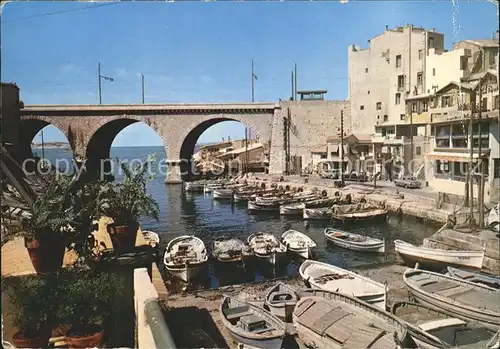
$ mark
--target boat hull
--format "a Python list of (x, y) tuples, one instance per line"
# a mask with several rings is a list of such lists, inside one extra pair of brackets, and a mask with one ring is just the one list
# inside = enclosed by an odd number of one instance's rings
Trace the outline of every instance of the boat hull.
[(447, 268), (448, 273), (447, 274), (453, 277), (465, 280), (471, 282), (483, 284), (487, 286), (495, 288), (500, 289), (500, 277), (496, 277), (492, 275), (487, 275), (482, 273), (471, 271), (453, 268), (452, 266)]
[(316, 211), (319, 209), (307, 209), (307, 208), (303, 210), (303, 219), (308, 220), (331, 220), (332, 216), (331, 217), (332, 211)]
[(280, 264), (284, 260), (286, 256), (286, 252), (281, 252), (275, 251), (268, 253), (264, 254), (260, 254), (260, 253), (254, 251), (254, 254), (257, 259), (264, 262), (274, 265)]
[(247, 207), (249, 211), (258, 211), (275, 212), (277, 211), (279, 206), (278, 205), (270, 204), (272, 205), (266, 204), (259, 204), (255, 202), (251, 201), (248, 201), (248, 205)]
[(228, 327), (228, 330), (232, 337), (239, 343), (253, 347), (258, 348), (274, 349), (278, 349), (282, 348), (283, 338), (275, 338), (259, 340), (251, 339), (242, 336), (232, 331)]
[(220, 199), (229, 200), (233, 198), (233, 194), (232, 190), (226, 190), (228, 189), (223, 190), (219, 190), (215, 189), (217, 190), (213, 190), (212, 195), (214, 199)]
[(482, 268), (484, 256), (484, 251), (449, 251), (416, 246), (398, 240), (394, 240), (395, 251), (407, 266), (413, 266), (417, 263), (434, 270), (440, 270), (449, 266), (464, 267), (479, 270)]
[(301, 248), (294, 248), (288, 247), (288, 250), (289, 252), (298, 256), (305, 259), (308, 259), (313, 257), (314, 253), (313, 249), (309, 247)]
[(338, 238), (328, 233), (328, 227), (325, 231), (325, 236), (327, 240), (340, 247), (351, 250), (362, 252), (385, 253), (385, 241), (375, 242), (366, 244), (360, 243), (356, 243)]
[(372, 211), (359, 212), (340, 214), (333, 214), (331, 219), (338, 221), (346, 222), (352, 221), (367, 220), (386, 219), (388, 212), (389, 211), (377, 209)]
[[(403, 279), (408, 290), (419, 303), (431, 308), (440, 310), (450, 315), (466, 321), (477, 321), (481, 323), (486, 327), (496, 331), (500, 325), (500, 313), (485, 309), (480, 308), (456, 301), (448, 297), (425, 291), (408, 280), (414, 273), (434, 274), (439, 275), (433, 272), (409, 269), (404, 272)], [(484, 286), (480, 286), (476, 284), (470, 283), (464, 280), (455, 279), (451, 277), (443, 275), (438, 276), (442, 278), (447, 279), (459, 285), (481, 288), (485, 289), (485, 292), (496, 292), (500, 297), (500, 291)]]
[(199, 263), (195, 263), (184, 265), (164, 265), (169, 274), (187, 283), (189, 283), (200, 276), (203, 272), (206, 266), (206, 262)]
[(304, 207), (294, 207), (292, 208), (281, 205), (279, 211), (280, 209), (280, 215), (302, 215), (303, 213)]

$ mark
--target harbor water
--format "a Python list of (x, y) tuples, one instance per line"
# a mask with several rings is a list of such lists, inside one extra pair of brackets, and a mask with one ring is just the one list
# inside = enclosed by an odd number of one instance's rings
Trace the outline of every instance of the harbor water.
[[(355, 223), (346, 226), (336, 225), (341, 229), (356, 233), (385, 239), (387, 246), (387, 253), (382, 255), (359, 253), (342, 249), (326, 243), (323, 232), (326, 227), (334, 226), (333, 223), (320, 221), (304, 222), (301, 217), (290, 218), (268, 213), (251, 214), (247, 211), (246, 203), (236, 203), (214, 200), (210, 194), (185, 193), (180, 185), (165, 185), (165, 174), (157, 172), (149, 185), (148, 191), (159, 203), (161, 213), (159, 222), (149, 218), (142, 219), (141, 224), (142, 229), (155, 231), (159, 234), (161, 241), (160, 251), (161, 259), (167, 242), (176, 236), (193, 234), (202, 239), (209, 250), (213, 239), (225, 235), (239, 238), (244, 241), (251, 232), (270, 232), (279, 237), (286, 230), (293, 229), (303, 232), (315, 240), (318, 246), (316, 259), (345, 268), (351, 268), (389, 262), (394, 259), (393, 240), (399, 239), (416, 244), (421, 244), (423, 239), (432, 235), (440, 226), (416, 218), (389, 214), (387, 220)], [(266, 265), (260, 265), (234, 270), (221, 270), (215, 262), (210, 262), (206, 278), (200, 282), (199, 287), (208, 288), (297, 274), (300, 261), (290, 260), (286, 265), (273, 269)], [(166, 154), (161, 147), (114, 147), (111, 152), (111, 157), (126, 160), (145, 159), (148, 154), (156, 153), (156, 160), (160, 162)], [(57, 158), (72, 158), (71, 151), (63, 149), (45, 149), (45, 157), (53, 162)], [(174, 281), (167, 286), (175, 291), (179, 285)], [(118, 172), (115, 179), (120, 180)]]

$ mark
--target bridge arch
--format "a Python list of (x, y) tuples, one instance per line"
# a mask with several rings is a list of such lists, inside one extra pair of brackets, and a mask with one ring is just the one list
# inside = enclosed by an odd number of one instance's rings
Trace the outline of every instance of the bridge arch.
[(110, 153), (113, 142), (120, 132), (130, 125), (140, 123), (144, 123), (156, 132), (162, 140), (162, 144), (165, 150), (167, 149), (167, 144), (160, 127), (156, 125), (155, 121), (147, 117), (124, 115), (126, 116), (121, 116), (109, 117), (99, 121), (95, 126), (94, 131), (89, 137), (87, 143), (85, 153), (86, 168), (89, 173), (96, 174), (101, 174), (102, 171), (109, 171), (110, 165), (106, 160), (110, 159)]
[(261, 128), (266, 126), (266, 122), (262, 121), (262, 126), (256, 125), (254, 120), (238, 116), (230, 116), (222, 115), (217, 117), (211, 117), (193, 124), (186, 128), (186, 132), (182, 135), (180, 139), (182, 142), (179, 150), (180, 168), (180, 172), (182, 180), (188, 180), (193, 176), (192, 169), (192, 159), (197, 141), (203, 133), (211, 127), (219, 123), (227, 121), (234, 121), (239, 122), (246, 126), (251, 132), (252, 136), (256, 136), (258, 138), (264, 143), (268, 143), (268, 139), (262, 139), (263, 133), (266, 134), (267, 130)]

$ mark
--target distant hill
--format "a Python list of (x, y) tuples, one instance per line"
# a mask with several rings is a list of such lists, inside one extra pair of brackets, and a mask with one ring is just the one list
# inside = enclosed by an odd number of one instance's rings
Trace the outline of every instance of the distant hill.
[[(44, 148), (49, 149), (57, 148), (58, 149), (65, 149), (70, 148), (70, 147), (69, 143), (65, 142), (44, 142), (43, 145)], [(41, 148), (42, 148), (42, 144), (40, 143), (32, 143), (31, 146), (36, 149)]]

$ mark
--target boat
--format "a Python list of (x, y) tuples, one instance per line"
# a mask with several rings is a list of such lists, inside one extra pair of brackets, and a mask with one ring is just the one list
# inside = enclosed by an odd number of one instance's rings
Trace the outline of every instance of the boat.
[(287, 247), (282, 243), (273, 235), (269, 233), (263, 233), (253, 233), (248, 237), (247, 242), (257, 258), (264, 260), (268, 262), (273, 265), (278, 264), (286, 255)]
[(305, 201), (304, 204), (306, 208), (314, 208), (331, 207), (337, 200), (333, 198), (320, 198), (322, 199), (318, 199), (307, 201)]
[(234, 263), (243, 262), (244, 258), (245, 258), (251, 255), (251, 249), (240, 240), (236, 238), (220, 237), (213, 241), (212, 248), (212, 253), (215, 259), (220, 262), (225, 263)]
[(218, 189), (214, 189), (212, 193), (214, 199), (232, 199), (233, 197), (233, 189), (224, 188), (220, 188)]
[(408, 290), (416, 300), (424, 305), (441, 310), (450, 315), (466, 321), (476, 321), (493, 330), (497, 331), (500, 325), (500, 290), (495, 289), (484, 285), (474, 283), (429, 271), (417, 269), (407, 269), (403, 275), (403, 280)]
[(199, 275), (206, 265), (208, 258), (207, 252), (204, 244), (202, 240), (194, 236), (184, 235), (172, 239), (167, 245), (164, 257), (164, 264), (166, 269), (171, 275), (188, 283)]
[(500, 289), (500, 277), (498, 276), (485, 274), (485, 273), (476, 272), (472, 270), (460, 269), (452, 267), (447, 267), (447, 275), (469, 281), (469, 282), (480, 283), (493, 288)]
[(484, 250), (480, 251), (447, 250), (446, 250), (420, 246), (416, 246), (401, 240), (394, 240), (395, 251), (405, 264), (412, 267), (416, 263), (427, 266), (430, 269), (436, 269), (441, 270), (449, 266), (467, 267), (481, 270), (483, 264), (484, 254)]
[(276, 189), (269, 189), (265, 190), (259, 189), (260, 190), (242, 191), (235, 191), (234, 194), (234, 201), (247, 201), (252, 200), (252, 196), (254, 199), (257, 195), (265, 193), (274, 193)]
[(490, 211), (487, 218), (487, 226), (489, 226), (492, 231), (499, 233), (500, 231), (500, 203), (497, 203)]
[(271, 203), (258, 203), (254, 201), (248, 201), (247, 205), (247, 209), (250, 211), (267, 211), (274, 212), (278, 211), (279, 207), (279, 204), (273, 202)]
[(385, 253), (385, 239), (381, 240), (379, 239), (351, 233), (332, 228), (327, 228), (324, 230), (324, 234), (327, 240), (330, 241), (336, 245), (344, 248), (357, 251), (368, 252), (372, 252)]
[(364, 301), (374, 305), (384, 310), (386, 309), (387, 286), (368, 278), (333, 265), (311, 260), (305, 260), (299, 268), (299, 273), (306, 284), (313, 288), (330, 291), (338, 292), (359, 298)]
[(411, 339), (403, 321), (389, 313), (352, 296), (330, 291), (313, 289), (299, 291), (300, 298), (293, 312), (293, 323), (299, 336), (306, 346), (310, 348), (335, 349), (354, 348), (352, 349), (369, 348), (393, 349), (411, 347), (407, 344)]
[(287, 230), (281, 235), (281, 239), (284, 245), (287, 247), (288, 251), (306, 259), (311, 258), (315, 253), (315, 249), (317, 248), (317, 244), (308, 236), (298, 231), (294, 230)]
[(185, 182), (185, 188), (186, 192), (203, 192), (205, 187), (205, 184), (201, 182)]
[(302, 215), (303, 213), (304, 208), (306, 207), (304, 203), (292, 203), (290, 204), (283, 204), (279, 206), (280, 215)]
[(306, 220), (331, 220), (332, 215), (332, 211), (331, 209), (327, 207), (322, 207), (324, 208), (305, 208), (303, 211), (303, 218)]
[(280, 282), (278, 283), (267, 291), (265, 301), (265, 305), (269, 308), (270, 312), (276, 316), (283, 321), (287, 321), (291, 320), (293, 311), (298, 300), (298, 297), (295, 289), (285, 284)]
[(143, 236), (147, 243), (153, 248), (157, 248), (159, 247), (160, 239), (158, 234), (154, 232), (145, 230), (143, 231), (142, 232)]
[(220, 311), (222, 322), (234, 339), (238, 342), (252, 347), (274, 349), (280, 349), (286, 333), (285, 325), (280, 319), (263, 309), (240, 299), (227, 296), (223, 299), (220, 307)]
[(405, 301), (399, 301), (394, 303), (391, 309), (391, 313), (406, 323), (410, 335), (419, 348), (423, 349), (446, 348), (488, 348), (488, 345), (494, 337), (495, 333), (478, 323), (472, 322), (467, 322), (451, 316), (443, 311), (428, 307), (424, 305)]
[(358, 203), (360, 204), (342, 205), (336, 205), (332, 206), (332, 218), (335, 220), (344, 222), (347, 221), (364, 220), (380, 218), (385, 218), (389, 212), (387, 210), (378, 208), (364, 203)]

